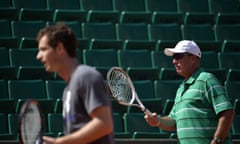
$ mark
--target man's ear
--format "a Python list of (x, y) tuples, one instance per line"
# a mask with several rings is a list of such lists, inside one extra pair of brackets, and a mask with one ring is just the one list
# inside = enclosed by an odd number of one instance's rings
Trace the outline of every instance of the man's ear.
[(64, 52), (64, 47), (63, 43), (59, 42), (58, 43), (56, 47), (57, 52), (61, 53)]

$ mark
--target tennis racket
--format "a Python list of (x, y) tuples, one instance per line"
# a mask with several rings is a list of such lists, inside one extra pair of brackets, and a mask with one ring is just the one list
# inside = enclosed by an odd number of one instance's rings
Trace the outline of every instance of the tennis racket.
[(20, 142), (23, 144), (42, 144), (42, 115), (39, 106), (38, 101), (34, 100), (27, 100), (22, 106), (20, 111), (19, 120), (19, 130)]
[(112, 67), (107, 73), (107, 83), (109, 88), (112, 95), (117, 101), (119, 104), (129, 106), (133, 106), (137, 107), (146, 114), (151, 115), (151, 113), (143, 104), (139, 98), (135, 90), (135, 88), (129, 76), (122, 68), (118, 67)]

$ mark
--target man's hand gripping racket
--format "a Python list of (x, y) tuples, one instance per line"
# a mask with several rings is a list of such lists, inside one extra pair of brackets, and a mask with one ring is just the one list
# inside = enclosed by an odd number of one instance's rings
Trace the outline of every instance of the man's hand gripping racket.
[[(139, 98), (135, 90), (135, 88), (129, 76), (122, 68), (118, 67), (113, 67), (108, 71), (107, 76), (107, 83), (112, 95), (118, 102), (120, 104), (128, 106), (133, 106), (137, 107), (142, 110), (145, 114), (150, 115), (152, 114), (142, 103)], [(135, 102), (137, 103), (134, 103)]]

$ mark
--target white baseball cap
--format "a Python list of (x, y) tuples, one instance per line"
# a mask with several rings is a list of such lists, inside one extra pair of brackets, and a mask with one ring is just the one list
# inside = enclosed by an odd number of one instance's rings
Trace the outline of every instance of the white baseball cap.
[(200, 49), (197, 44), (193, 41), (187, 40), (183, 40), (179, 42), (178, 42), (175, 47), (176, 48), (165, 48), (164, 51), (165, 55), (170, 56), (172, 56), (176, 53), (188, 53), (198, 56), (200, 59), (201, 57), (201, 53)]

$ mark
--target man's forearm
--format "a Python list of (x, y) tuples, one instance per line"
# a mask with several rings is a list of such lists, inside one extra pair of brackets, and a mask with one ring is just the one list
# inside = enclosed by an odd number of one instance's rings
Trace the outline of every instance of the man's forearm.
[(224, 140), (228, 134), (231, 128), (232, 123), (234, 116), (235, 113), (234, 110), (227, 110), (222, 112), (218, 115), (220, 115), (217, 128), (215, 132), (214, 136), (220, 138), (222, 140)]

